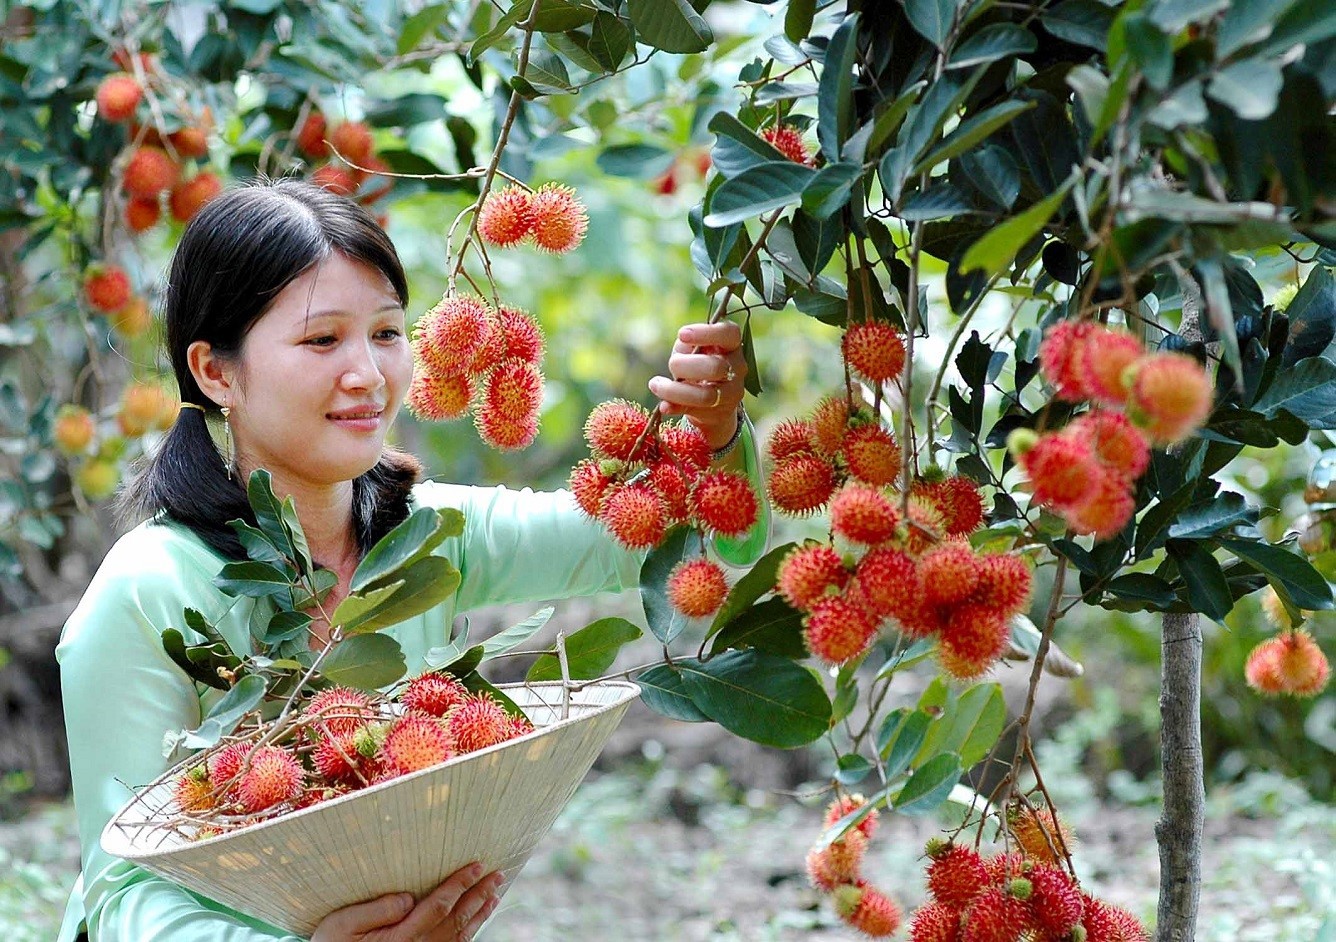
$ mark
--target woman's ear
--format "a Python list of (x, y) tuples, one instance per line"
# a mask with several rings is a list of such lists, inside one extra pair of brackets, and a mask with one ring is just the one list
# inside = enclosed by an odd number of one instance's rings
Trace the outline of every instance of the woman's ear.
[(187, 348), (187, 363), (194, 380), (204, 395), (221, 407), (230, 406), (233, 394), (231, 364), (215, 353), (211, 344), (205, 341), (195, 341)]

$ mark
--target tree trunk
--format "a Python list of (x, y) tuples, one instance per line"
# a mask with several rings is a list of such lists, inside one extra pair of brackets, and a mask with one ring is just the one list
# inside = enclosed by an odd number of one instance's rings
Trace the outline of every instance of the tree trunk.
[(1163, 782), (1163, 810), (1155, 829), (1159, 849), (1160, 877), (1156, 942), (1193, 942), (1200, 894), (1204, 794), (1200, 715), (1200, 678), (1202, 645), (1199, 614), (1164, 614), (1162, 629), (1162, 686), (1160, 699)]

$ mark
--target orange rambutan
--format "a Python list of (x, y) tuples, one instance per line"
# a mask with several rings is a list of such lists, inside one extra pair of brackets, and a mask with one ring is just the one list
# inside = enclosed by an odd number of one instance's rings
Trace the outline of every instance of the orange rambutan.
[(1010, 894), (1005, 888), (995, 886), (986, 889), (972, 900), (962, 917), (961, 930), (961, 942), (1018, 942), (1030, 926), (1032, 919), (1029, 906), (1026, 901)]
[[(131, 338), (142, 336), (154, 326), (154, 317), (147, 300), (141, 295), (132, 295), (127, 303), (118, 310), (108, 316), (111, 328), (123, 336)], [(171, 415), (171, 420), (158, 423), (165, 429), (175, 420), (175, 415)]]
[(695, 425), (688, 421), (680, 424), (674, 423), (661, 424), (658, 430), (659, 446), (664, 455), (679, 464), (686, 475), (692, 477), (706, 470), (713, 459), (713, 454), (708, 441)]
[(979, 578), (975, 596), (987, 602), (1008, 615), (1014, 615), (1026, 609), (1029, 605), (1033, 584), (1033, 571), (1027, 559), (1019, 555), (983, 553), (977, 556)]
[(765, 128), (761, 132), (761, 137), (773, 146), (786, 158), (796, 163), (808, 166), (812, 165), (813, 161), (798, 129), (790, 125), (780, 124)]
[(357, 181), (350, 171), (333, 164), (325, 164), (315, 170), (309, 178), (311, 183), (340, 196), (350, 196), (357, 191), (358, 187)]
[(511, 185), (498, 192), (490, 192), (479, 211), (477, 224), (478, 232), (488, 244), (501, 248), (516, 245), (530, 235), (534, 224), (534, 216), (530, 191), (518, 185)]
[(476, 296), (445, 296), (418, 320), (414, 328), (414, 351), (433, 372), (443, 376), (475, 372), (475, 361), (487, 358), (487, 349), (496, 336), (497, 327), (495, 317), (489, 306)]
[(1248, 685), (1261, 693), (1273, 696), (1286, 694), (1298, 697), (1317, 696), (1326, 686), (1330, 677), (1330, 665), (1324, 653), (1308, 633), (1300, 630), (1292, 630), (1261, 643), (1250, 653), (1244, 670)]
[(467, 374), (442, 375), (432, 370), (420, 368), (414, 371), (405, 402), (410, 412), (419, 419), (435, 421), (446, 421), (458, 419), (466, 413), (474, 393), (474, 380)]
[(600, 462), (593, 459), (584, 459), (576, 464), (569, 477), (568, 486), (575, 500), (585, 514), (592, 518), (597, 518), (600, 512), (602, 500), (615, 479), (602, 470)]
[(896, 933), (902, 920), (902, 914), (896, 903), (880, 891), (869, 885), (862, 883), (855, 885), (847, 885), (837, 888), (833, 895), (837, 912), (846, 924), (871, 938), (884, 938)]
[(242, 808), (249, 813), (258, 813), (281, 803), (295, 801), (300, 795), (304, 785), (305, 773), (297, 759), (287, 751), (277, 746), (265, 745), (256, 748), (248, 755), (245, 768), (236, 789), (236, 796)]
[(936, 902), (957, 910), (962, 909), (989, 884), (988, 875), (982, 857), (973, 848), (963, 845), (933, 841), (929, 844), (928, 853), (932, 860), (926, 871), (928, 887)]
[(994, 854), (985, 859), (984, 863), (990, 883), (999, 886), (1003, 886), (1024, 875), (1027, 865), (1024, 855), (1018, 852), (1006, 852)]
[(211, 783), (218, 789), (226, 788), (228, 796), (234, 793), (237, 785), (236, 779), (251, 748), (250, 743), (234, 742), (213, 753), (207, 760), (208, 776)]
[(510, 740), (514, 726), (509, 715), (502, 705), (484, 692), (472, 696), (450, 711), (446, 718), (450, 735), (458, 752), (462, 754), (476, 751)]
[(535, 243), (541, 249), (555, 253), (563, 253), (573, 250), (583, 241), (588, 227), (588, 215), (582, 203), (570, 187), (555, 183), (547, 183), (533, 192), (530, 199), (530, 207), (532, 222), (531, 233)]
[(1044, 864), (1056, 865), (1077, 846), (1075, 836), (1065, 821), (1050, 808), (1014, 807), (1008, 809), (1007, 818), (1008, 827), (1025, 858)]
[(755, 524), (758, 514), (758, 501), (749, 479), (741, 473), (721, 470), (703, 473), (696, 481), (691, 491), (690, 498), (692, 514), (701, 527), (732, 538), (743, 535)]
[(375, 711), (371, 708), (368, 696), (360, 690), (344, 686), (337, 685), (323, 689), (314, 695), (303, 711), (305, 717), (321, 734), (336, 735), (353, 735), (368, 721), (375, 716)]
[(970, 680), (982, 675), (999, 659), (1006, 649), (1010, 635), (1008, 619), (994, 605), (969, 602), (954, 607), (950, 617), (943, 621), (939, 639), (939, 661), (946, 672), (959, 680)]
[(850, 415), (848, 403), (842, 396), (827, 396), (819, 401), (807, 421), (811, 429), (810, 444), (819, 455), (826, 457), (833, 457), (839, 452), (848, 428)]
[(953, 605), (966, 599), (976, 591), (980, 578), (979, 559), (967, 542), (959, 538), (946, 540), (926, 550), (917, 561), (918, 580), (927, 603), (931, 605)]
[(1143, 429), (1153, 441), (1163, 445), (1173, 444), (1190, 436), (1205, 422), (1211, 411), (1213, 403), (1213, 387), (1210, 377), (1197, 361), (1186, 354), (1175, 352), (1162, 352), (1145, 356), (1131, 368), (1132, 382), (1127, 402), (1128, 413), (1133, 422)]
[(171, 189), (179, 180), (180, 168), (162, 148), (154, 146), (140, 146), (133, 153), (125, 168), (122, 178), (122, 187), (132, 196), (152, 198), (163, 192)]
[(318, 111), (312, 110), (295, 133), (295, 140), (298, 147), (305, 156), (315, 159), (324, 159), (330, 155), (329, 146), (326, 142), (327, 124), (325, 117)]
[(443, 721), (431, 716), (415, 713), (410, 713), (396, 719), (391, 725), (382, 746), (381, 754), (403, 773), (410, 773), (439, 764), (453, 757), (455, 753), (451, 732), (447, 731)]
[(911, 495), (907, 505), (908, 513), (905, 540), (905, 550), (916, 558), (946, 535), (946, 521), (935, 505), (920, 496)]
[(322, 738), (316, 745), (310, 756), (312, 764), (317, 772), (328, 783), (348, 782), (356, 782), (361, 758), (356, 745), (356, 737), (352, 734), (342, 734)]
[(969, 478), (959, 475), (953, 475), (934, 482), (920, 481), (915, 483), (912, 493), (921, 496), (935, 507), (942, 516), (944, 531), (949, 536), (966, 536), (982, 524), (984, 517), (984, 501), (977, 484)]
[(1042, 375), (1055, 390), (1059, 398), (1072, 402), (1082, 401), (1087, 396), (1082, 368), (1084, 343), (1097, 326), (1089, 321), (1064, 319), (1047, 330), (1038, 350)]
[(1091, 447), (1084, 440), (1050, 432), (1040, 437), (1033, 447), (1021, 455), (1018, 462), (1032, 483), (1034, 500), (1061, 510), (1085, 501), (1106, 473), (1097, 463)]
[(1089, 491), (1080, 502), (1063, 508), (1063, 514), (1071, 528), (1078, 533), (1092, 535), (1098, 540), (1108, 539), (1121, 532), (1135, 512), (1135, 500), (1128, 480), (1114, 472), (1101, 468), (1093, 477)]
[[(833, 825), (847, 815), (864, 807), (867, 802), (863, 795), (856, 793), (839, 796), (829, 803), (825, 811), (824, 822), (827, 827)], [(877, 828), (879, 816), (879, 811), (874, 808), (854, 827), (853, 831), (860, 833), (869, 840), (873, 837)]]
[(1143, 474), (1150, 462), (1150, 449), (1146, 438), (1123, 413), (1100, 409), (1078, 416), (1065, 430), (1066, 435), (1082, 440), (1089, 446), (1098, 460), (1113, 471), (1130, 480), (1135, 480)]
[(774, 462), (778, 463), (796, 455), (813, 453), (813, 441), (814, 429), (809, 422), (796, 419), (787, 419), (780, 422), (771, 433), (767, 442), (767, 453)]
[(514, 451), (526, 448), (536, 439), (539, 429), (539, 416), (536, 407), (532, 412), (518, 416), (506, 415), (488, 401), (484, 400), (475, 414), (475, 425), (483, 442), (492, 448), (503, 451)]
[(168, 135), (167, 140), (178, 157), (185, 159), (201, 159), (207, 157), (209, 152), (207, 129), (203, 126), (186, 126)]
[(541, 363), (545, 349), (545, 341), (541, 328), (529, 314), (518, 308), (502, 305), (497, 308), (496, 315), (500, 330), (500, 337), (504, 346), (504, 358), (512, 358), (522, 360), (537, 365)]
[(870, 423), (853, 427), (846, 432), (840, 447), (840, 453), (850, 474), (856, 479), (872, 486), (879, 487), (894, 484), (900, 475), (902, 453), (892, 434), (877, 424)]
[(855, 830), (824, 847), (814, 847), (808, 853), (805, 861), (809, 879), (813, 887), (826, 892), (831, 892), (841, 885), (857, 881), (868, 839), (859, 832)]
[(842, 590), (849, 581), (850, 575), (838, 553), (830, 545), (819, 543), (808, 543), (794, 548), (781, 561), (777, 574), (777, 591), (795, 608), (809, 612), (817, 601)]
[(859, 484), (851, 483), (842, 488), (830, 501), (830, 517), (832, 532), (852, 542), (863, 545), (876, 545), (891, 539), (900, 523), (900, 513), (894, 503), (878, 489)]
[(85, 452), (96, 436), (96, 421), (90, 412), (84, 407), (72, 404), (66, 404), (61, 406), (52, 425), (52, 437), (56, 446), (63, 454), (71, 456)]
[(691, 485), (686, 476), (671, 460), (662, 459), (649, 467), (650, 475), (647, 483), (661, 499), (670, 525), (682, 522), (690, 516), (690, 506), (689, 502)]
[(169, 205), (172, 217), (179, 222), (187, 222), (209, 201), (221, 194), (223, 186), (218, 176), (210, 171), (201, 171), (189, 180), (178, 184), (172, 188), (169, 198)]
[(667, 597), (673, 608), (690, 618), (703, 618), (714, 614), (722, 605), (728, 593), (728, 584), (724, 572), (715, 561), (704, 558), (697, 558), (679, 562), (670, 573), (666, 586)]
[(117, 73), (108, 76), (101, 81), (96, 92), (96, 99), (99, 116), (104, 120), (113, 123), (124, 122), (133, 116), (144, 92), (135, 77), (127, 73)]
[(783, 513), (798, 516), (803, 516), (819, 510), (828, 502), (836, 486), (836, 469), (830, 461), (816, 455), (798, 454), (779, 462), (772, 471), (768, 483), (768, 496), (773, 505)]
[(1032, 868), (1027, 875), (1033, 888), (1029, 900), (1035, 924), (1045, 938), (1059, 939), (1066, 938), (1080, 924), (1084, 911), (1083, 901), (1079, 888), (1068, 874), (1057, 866), (1040, 865)]
[(435, 672), (430, 672), (419, 675), (411, 680), (400, 695), (399, 700), (408, 711), (421, 713), (436, 718), (443, 717), (453, 707), (462, 702), (469, 694), (467, 688), (453, 675)]
[(612, 535), (625, 546), (632, 549), (644, 549), (656, 546), (662, 541), (666, 530), (666, 517), (661, 500), (653, 491), (641, 486), (616, 486), (607, 493), (600, 509), (599, 517)]
[(959, 942), (961, 910), (933, 900), (920, 908), (914, 913), (909, 929), (909, 942)]
[(156, 225), (161, 215), (161, 205), (158, 197), (131, 197), (127, 202), (124, 216), (127, 227), (133, 232), (138, 233), (146, 231)]
[(815, 656), (832, 665), (840, 665), (863, 653), (876, 635), (877, 626), (864, 609), (844, 596), (827, 596), (816, 600), (804, 620), (804, 638), (808, 650)]
[(207, 768), (203, 763), (192, 767), (178, 777), (174, 786), (173, 795), (176, 805), (182, 812), (189, 813), (207, 810), (215, 806), (215, 798), (212, 793), (213, 789), (208, 776)]
[(1076, 356), (1079, 375), (1087, 398), (1108, 405), (1121, 405), (1127, 399), (1127, 390), (1123, 383), (1123, 377), (1127, 368), (1146, 354), (1142, 343), (1126, 331), (1110, 329), (1102, 326), (1095, 326), (1089, 331)]
[(648, 411), (638, 404), (621, 399), (614, 399), (599, 403), (589, 415), (584, 426), (584, 436), (593, 454), (597, 457), (628, 461), (635, 459), (644, 460), (649, 457), (650, 448), (645, 434), (650, 418)]
[(513, 359), (504, 361), (489, 374), (484, 388), (483, 401), (486, 407), (493, 410), (503, 419), (514, 421), (522, 419), (536, 412), (541, 406), (543, 395), (543, 376), (533, 363), (523, 360)]
[(847, 329), (842, 340), (842, 353), (850, 368), (860, 375), (877, 384), (893, 381), (899, 377), (905, 366), (906, 351), (899, 331), (888, 323), (880, 321), (868, 321), (851, 325)]
[(109, 314), (119, 311), (130, 301), (132, 292), (129, 277), (123, 269), (116, 265), (102, 264), (95, 264), (86, 269), (83, 287), (84, 295), (89, 304), (98, 311)]
[(337, 125), (329, 136), (329, 140), (334, 150), (351, 163), (362, 164), (371, 156), (374, 150), (374, 140), (370, 128), (362, 122), (347, 121)]

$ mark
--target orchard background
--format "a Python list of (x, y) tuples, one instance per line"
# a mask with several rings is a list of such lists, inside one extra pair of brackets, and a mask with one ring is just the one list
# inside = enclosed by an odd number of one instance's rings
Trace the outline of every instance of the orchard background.
[[(1037, 567), (1029, 624), (1014, 628), (1014, 661), (967, 685), (940, 681), (927, 647), (901, 644), (896, 631), (839, 673), (806, 657), (801, 612), (764, 594), (774, 575), (756, 574), (725, 608), (726, 620), (681, 623), (656, 602), (679, 536), (646, 569), (647, 617), (636, 598), (562, 607), (546, 631), (622, 613), (648, 629), (601, 672), (653, 661), (662, 647), (683, 663), (675, 678), (652, 676), (659, 707), (788, 753), (745, 747), (706, 724), (681, 726), (644, 715), (637, 740), (612, 752), (594, 813), (568, 819), (565, 843), (525, 877), (540, 900), (547, 882), (576, 881), (561, 905), (577, 909), (604, 844), (577, 829), (602, 822), (658, 851), (665, 862), (661, 903), (609, 917), (668, 938), (711, 850), (670, 830), (646, 830), (656, 810), (783, 847), (714, 878), (730, 884), (771, 882), (690, 937), (776, 937), (826, 931), (837, 924), (805, 884), (801, 857), (823, 834), (821, 811), (833, 785), (879, 796), (887, 805), (865, 864), (867, 876), (909, 911), (923, 899), (922, 839), (944, 827), (979, 829), (983, 797), (1029, 793), (1032, 778), (1007, 779), (1013, 756), (1041, 768), (1052, 799), (1081, 833), (1083, 782), (1108, 806), (1089, 817), (1121, 824), (1123, 853), (1098, 840), (1075, 849), (1075, 866), (1086, 887), (1134, 910), (1161, 938), (1319, 938), (1336, 932), (1330, 886), (1336, 699), (1263, 698), (1246, 686), (1243, 664), (1256, 644), (1332, 603), (1320, 457), (1336, 424), (1336, 181), (1330, 111), (1336, 98), (1336, 13), (1322, 3), (538, 1), (447, 3), (32, 4), (9, 7), (0, 48), (0, 812), (19, 821), (15, 876), (0, 878), (0, 920), (13, 914), (14, 933), (49, 926), (70, 878), (67, 847), (49, 832), (65, 787), (53, 648), (61, 624), (117, 530), (105, 502), (128, 465), (170, 415), (152, 319), (162, 271), (183, 220), (217, 182), (255, 174), (303, 173), (355, 192), (383, 215), (410, 271), (416, 315), (454, 284), (525, 307), (549, 337), (541, 435), (520, 453), (487, 451), (467, 423), (402, 425), (400, 441), (449, 480), (558, 486), (586, 452), (579, 430), (597, 402), (645, 400), (677, 325), (724, 313), (747, 326), (752, 369), (749, 408), (763, 434), (830, 395), (879, 411), (904, 449), (906, 483), (930, 464), (983, 487), (987, 525), (971, 534), (973, 549), (1022, 556)], [(1080, 537), (1031, 498), (1007, 448), (1015, 429), (1060, 427), (1073, 414), (1039, 372), (1044, 330), (1064, 320), (1103, 319), (1149, 348), (1197, 358), (1215, 383), (1203, 430), (1158, 453), (1133, 490), (1135, 517), (1115, 533)], [(464, 214), (501, 173), (574, 186), (590, 211), (589, 236), (577, 252), (545, 257), (531, 249), (490, 250), (486, 263)], [(903, 331), (910, 367), (898, 381), (874, 388), (849, 376), (840, 359), (840, 331), (865, 320)], [(1259, 890), (1218, 855), (1242, 815), (1262, 823), (1259, 866), (1291, 877)], [(830, 538), (823, 515), (776, 518), (775, 544)], [(144, 97), (119, 116), (108, 76), (123, 72)], [(1304, 625), (1330, 651), (1330, 617), (1318, 611)], [(685, 771), (701, 758), (730, 763), (721, 779)], [(775, 150), (776, 126), (797, 132), (804, 152)], [(142, 302), (110, 303), (122, 272)], [(788, 703), (757, 724), (757, 700)], [(723, 665), (738, 696), (720, 696)]]

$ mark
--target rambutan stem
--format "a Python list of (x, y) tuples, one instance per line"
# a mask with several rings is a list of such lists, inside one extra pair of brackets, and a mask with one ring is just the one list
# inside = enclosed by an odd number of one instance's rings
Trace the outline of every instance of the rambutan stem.
[(1056, 827), (1057, 817), (1057, 808), (1043, 781), (1037, 758), (1034, 753), (1032, 743), (1027, 740), (1025, 748), (1026, 759), (1035, 776), (1036, 785), (1053, 816), (1055, 822), (1054, 833), (1050, 834), (1048, 829), (1042, 821), (1038, 821), (1041, 831), (1049, 845), (1050, 850), (1056, 854), (1060, 852), (1066, 861), (1069, 872), (1075, 877), (1076, 873), (1069, 847), (1060, 827)]
[(555, 644), (562, 677), (563, 698), (562, 702), (561, 719), (565, 720), (569, 717), (571, 688), (571, 678), (565, 642), (565, 636), (564, 632), (559, 631), (556, 636)]

